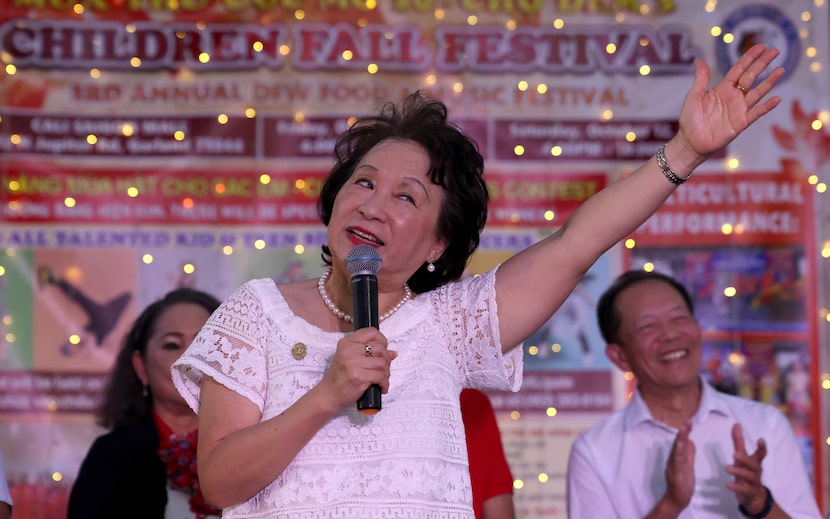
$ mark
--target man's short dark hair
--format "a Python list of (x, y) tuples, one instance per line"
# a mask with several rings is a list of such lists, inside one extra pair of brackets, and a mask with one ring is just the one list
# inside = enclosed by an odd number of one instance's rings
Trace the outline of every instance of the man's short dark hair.
[(626, 289), (640, 282), (654, 280), (663, 282), (674, 288), (683, 298), (690, 312), (694, 314), (694, 304), (686, 288), (674, 278), (663, 273), (640, 270), (630, 270), (618, 276), (600, 297), (597, 304), (597, 320), (603, 338), (608, 344), (617, 342), (617, 333), (621, 324), (621, 319), (615, 308), (616, 299)]

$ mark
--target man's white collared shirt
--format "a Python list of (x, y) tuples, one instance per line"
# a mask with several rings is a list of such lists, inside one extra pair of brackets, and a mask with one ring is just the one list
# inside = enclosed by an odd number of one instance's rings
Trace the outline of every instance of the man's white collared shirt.
[[(718, 392), (703, 380), (700, 407), (692, 419), (691, 440), (696, 447), (695, 464), (695, 490), (689, 506), (680, 514), (679, 519), (722, 518), (742, 518), (735, 495), (725, 485), (733, 479), (724, 469), (733, 462), (732, 426), (737, 422), (742, 425), (747, 453), (755, 452), (758, 438), (763, 438), (767, 445), (767, 454), (763, 462), (762, 482), (768, 487), (779, 506), (793, 518), (817, 519), (821, 517), (797, 441), (788, 420), (778, 409), (762, 403)], [(568, 515), (570, 519), (620, 518), (625, 519), (641, 518), (649, 514), (666, 491), (665, 466), (678, 430), (653, 419), (637, 390), (628, 405), (582, 433), (573, 444), (569, 459), (567, 483)]]

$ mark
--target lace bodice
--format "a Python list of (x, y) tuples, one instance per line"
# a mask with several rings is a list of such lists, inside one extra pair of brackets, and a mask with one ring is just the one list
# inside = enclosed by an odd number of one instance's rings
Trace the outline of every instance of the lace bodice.
[[(465, 437), (458, 400), (463, 386), (519, 390), (522, 371), (522, 347), (502, 356), (499, 341), (493, 271), (417, 296), (379, 326), (398, 356), (391, 365), (390, 391), (383, 396), (383, 409), (376, 415), (361, 415), (354, 407), (346, 409), (321, 429), (276, 480), (248, 501), (225, 510), (222, 518), (473, 518)], [(282, 412), (320, 381), (343, 333), (326, 332), (293, 314), (272, 279), (257, 279), (242, 285), (215, 313), (173, 369), (174, 382), (189, 404), (197, 411), (201, 376), (207, 375), (253, 402), (263, 412), (263, 421)], [(292, 356), (292, 346), (303, 342), (308, 353), (300, 360)]]

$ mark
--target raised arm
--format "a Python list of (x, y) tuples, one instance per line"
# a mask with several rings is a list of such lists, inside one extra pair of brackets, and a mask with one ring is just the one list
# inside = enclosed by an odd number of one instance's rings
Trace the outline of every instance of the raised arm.
[[(678, 185), (668, 179), (656, 158), (654, 156), (630, 175), (610, 185), (586, 201), (556, 233), (513, 256), (501, 266), (497, 274), (496, 286), (502, 347), (506, 351), (525, 339), (543, 324), (564, 301), (590, 266), (610, 247), (635, 230), (655, 212)], [(681, 109), (678, 132), (666, 145), (664, 150), (666, 163), (678, 177), (685, 178), (710, 155), (725, 146), (756, 120), (774, 108), (781, 101), (777, 96), (764, 99), (783, 74), (783, 68), (775, 68), (759, 84), (754, 84), (778, 54), (777, 50), (758, 44), (747, 51), (714, 88), (706, 90), (711, 76), (709, 65), (697, 59), (694, 80)]]

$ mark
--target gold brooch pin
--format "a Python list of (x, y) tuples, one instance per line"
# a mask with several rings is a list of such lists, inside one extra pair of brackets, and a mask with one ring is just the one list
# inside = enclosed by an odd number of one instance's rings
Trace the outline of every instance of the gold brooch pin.
[(293, 345), (292, 350), (292, 356), (297, 360), (302, 360), (306, 356), (307, 350), (306, 346), (303, 342), (298, 342)]

